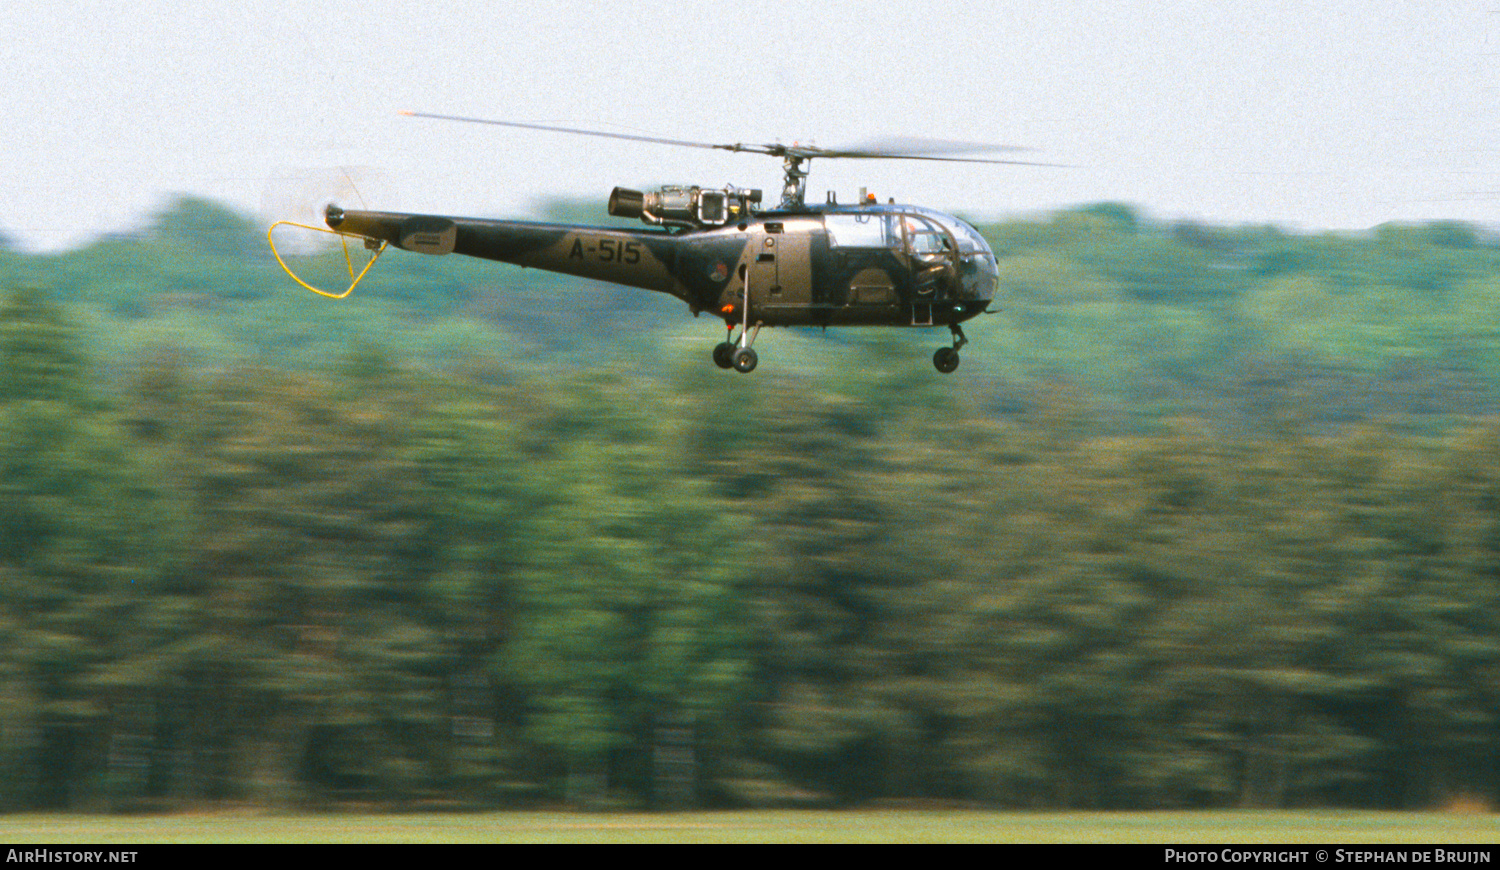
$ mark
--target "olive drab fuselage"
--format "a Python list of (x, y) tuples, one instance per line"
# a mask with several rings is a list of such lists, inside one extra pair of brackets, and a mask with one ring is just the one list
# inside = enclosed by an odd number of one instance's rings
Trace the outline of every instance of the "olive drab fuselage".
[[(839, 206), (831, 192), (826, 206), (806, 205), (806, 181), (812, 159), (914, 160), (1043, 166), (1027, 161), (959, 156), (977, 151), (1009, 151), (1015, 147), (903, 137), (846, 148), (827, 148), (797, 143), (714, 143), (541, 124), (403, 111), (408, 116), (774, 157), (782, 160), (783, 184), (776, 209), (760, 211), (762, 190), (668, 185), (652, 193), (615, 187), (606, 208), (613, 217), (638, 218), (652, 228), (640, 230), (329, 209), (325, 218), (331, 232), (364, 238), (377, 257), (388, 246), (435, 255), (456, 253), (668, 293), (683, 300), (695, 315), (706, 311), (723, 319), (731, 334), (712, 351), (715, 365), (748, 373), (757, 365), (754, 341), (764, 326), (947, 326), (953, 345), (937, 349), (932, 363), (942, 374), (955, 371), (966, 339), (960, 324), (989, 308), (998, 276), (994, 255), (975, 228), (954, 217), (914, 206), (876, 203), (862, 191), (859, 205)], [(295, 281), (322, 295), (343, 298), (360, 282), (345, 248), (351, 283), (341, 295), (309, 286), (281, 261)]]
[(993, 253), (974, 229), (956, 218), (916, 206), (869, 204), (758, 212), (710, 229), (631, 229), (330, 209), (326, 221), (333, 230), (425, 254), (454, 253), (667, 293), (682, 299), (694, 314), (708, 312), (733, 326), (948, 326), (953, 328), (987, 309), (994, 293), (996, 269)]

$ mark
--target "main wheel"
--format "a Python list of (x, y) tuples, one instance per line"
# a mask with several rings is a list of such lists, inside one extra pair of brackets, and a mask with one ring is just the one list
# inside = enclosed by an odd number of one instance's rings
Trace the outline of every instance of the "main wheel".
[(725, 341), (717, 345), (713, 351), (713, 361), (720, 369), (728, 369), (732, 367), (733, 363), (733, 355), (736, 347), (732, 342)]
[(746, 347), (738, 350), (734, 353), (732, 361), (733, 367), (738, 371), (742, 373), (748, 373), (754, 370), (758, 361), (757, 353), (751, 348)]
[(933, 357), (933, 363), (938, 372), (947, 374), (956, 370), (960, 362), (960, 357), (958, 351), (951, 347), (938, 348)]

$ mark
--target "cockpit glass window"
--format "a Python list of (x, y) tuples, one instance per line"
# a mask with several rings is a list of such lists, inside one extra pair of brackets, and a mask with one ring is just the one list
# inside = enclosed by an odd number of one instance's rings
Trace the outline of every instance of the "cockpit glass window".
[(974, 227), (961, 219), (948, 215), (941, 214), (927, 210), (922, 210), (923, 217), (947, 229), (957, 242), (961, 254), (968, 254), (989, 250), (988, 244)]
[(890, 220), (891, 216), (883, 214), (825, 214), (825, 224), (830, 236), (830, 244), (839, 247), (866, 248), (883, 248), (896, 247), (901, 244), (900, 228)]
[(956, 220), (956, 226), (953, 227), (955, 236), (958, 240), (961, 251), (968, 253), (988, 249), (987, 245), (977, 230), (966, 222)]
[(906, 242), (911, 253), (918, 255), (927, 255), (940, 253), (948, 247), (946, 234), (935, 224), (915, 215), (904, 215), (899, 218), (904, 230)]
[(947, 256), (952, 249), (953, 243), (949, 233), (940, 224), (929, 218), (913, 214), (903, 214), (898, 220), (903, 231), (906, 249), (912, 256), (927, 262), (936, 262)]

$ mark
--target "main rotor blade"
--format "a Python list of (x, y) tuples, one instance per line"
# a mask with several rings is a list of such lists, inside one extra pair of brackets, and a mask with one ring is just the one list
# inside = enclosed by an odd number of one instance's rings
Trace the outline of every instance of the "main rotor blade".
[(558, 126), (474, 118), (402, 110), (401, 115), (415, 117), (550, 131), (671, 145), (737, 152), (771, 153), (766, 146), (735, 144), (716, 144), (583, 129)]
[(476, 118), (412, 111), (401, 111), (403, 116), (539, 130), (704, 149), (800, 158), (898, 159), (1042, 166), (1060, 166), (1056, 164), (986, 158), (944, 156), (977, 151), (1029, 151), (1018, 146), (990, 145), (943, 140), (901, 137), (875, 141), (860, 147), (841, 149), (826, 149), (811, 145), (757, 144), (717, 144), (559, 126)]
[(840, 148), (833, 148), (827, 150), (902, 156), (949, 156), (1001, 152), (1028, 152), (1034, 149), (1019, 146), (908, 136), (892, 136), (870, 140)]
[(915, 137), (889, 137), (843, 148), (820, 148), (816, 146), (791, 146), (786, 152), (808, 157), (862, 159), (890, 159), (1042, 166), (1061, 166), (1056, 164), (1020, 160), (962, 156), (979, 152), (1024, 152), (1033, 150), (1025, 147)]
[(899, 153), (891, 153), (857, 150), (828, 150), (803, 146), (788, 146), (784, 152), (808, 158), (879, 159), (913, 160), (1016, 165), (1048, 167), (1065, 167), (1068, 165), (1031, 161), (987, 158), (957, 157)]

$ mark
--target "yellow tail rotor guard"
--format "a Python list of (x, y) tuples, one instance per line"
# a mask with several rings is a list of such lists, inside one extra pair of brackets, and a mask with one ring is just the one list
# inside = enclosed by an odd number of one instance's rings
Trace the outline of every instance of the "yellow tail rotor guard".
[[(382, 240), (377, 248), (373, 248), (373, 254), (360, 272), (356, 275), (349, 251), (348, 242), (349, 236), (328, 228), (283, 220), (273, 223), (267, 230), (267, 241), (279, 265), (297, 284), (321, 296), (333, 299), (343, 299), (350, 295), (387, 247), (387, 243)], [(351, 283), (342, 293), (333, 293), (314, 286), (305, 281), (295, 273), (278, 252), (274, 238), (274, 229), (284, 225), (306, 230), (331, 234), (339, 236)], [(366, 245), (368, 248), (373, 240), (367, 240)]]

